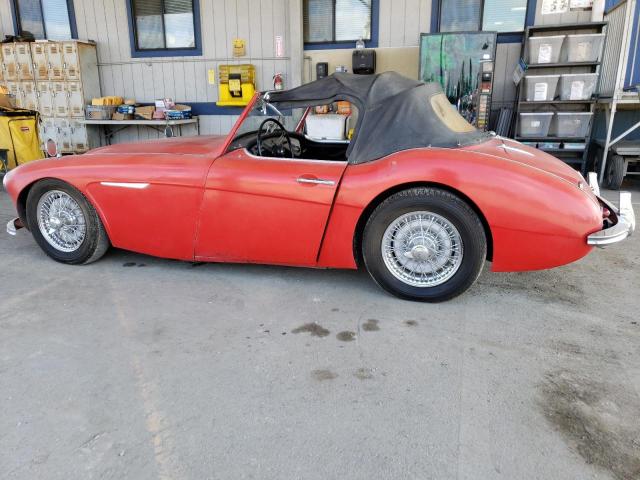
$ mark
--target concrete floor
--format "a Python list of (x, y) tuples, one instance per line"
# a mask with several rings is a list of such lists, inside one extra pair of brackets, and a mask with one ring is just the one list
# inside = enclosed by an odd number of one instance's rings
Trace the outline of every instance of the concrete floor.
[[(83, 267), (63, 266), (45, 257), (27, 232), (11, 238), (2, 229), (0, 244), (0, 477), (11, 479), (340, 479), (625, 479), (640, 478), (640, 234), (618, 246), (596, 251), (577, 263), (549, 271), (514, 274), (485, 273), (467, 294), (445, 304), (429, 305), (398, 300), (378, 289), (365, 273), (238, 265), (194, 265), (113, 250), (98, 263)], [(3, 227), (14, 213), (5, 193), (0, 193), (0, 222)], [(640, 183), (630, 185), (640, 200)]]

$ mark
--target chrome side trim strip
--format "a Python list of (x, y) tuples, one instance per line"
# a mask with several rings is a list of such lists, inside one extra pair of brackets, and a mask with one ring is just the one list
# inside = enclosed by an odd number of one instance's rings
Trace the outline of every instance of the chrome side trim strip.
[(523, 154), (530, 156), (535, 156), (532, 153), (519, 148), (510, 146), (503, 143), (501, 146), (504, 150), (509, 151), (517, 152)]
[(127, 188), (134, 189), (143, 189), (147, 188), (150, 184), (149, 183), (127, 182), (100, 182), (101, 185), (111, 187)]
[(322, 179), (314, 179), (302, 177), (300, 177), (296, 179), (298, 183), (307, 184), (314, 184), (327, 185), (331, 186), (335, 185), (335, 181)]
[(600, 196), (600, 189), (598, 184), (597, 173), (592, 171), (588, 173), (588, 183), (591, 188), (593, 192), (596, 196)]

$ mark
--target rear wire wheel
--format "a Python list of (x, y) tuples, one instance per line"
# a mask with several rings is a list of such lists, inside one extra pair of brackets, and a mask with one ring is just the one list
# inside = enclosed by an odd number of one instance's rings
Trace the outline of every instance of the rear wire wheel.
[(26, 204), (26, 214), (28, 227), (36, 241), (45, 253), (56, 261), (69, 264), (86, 264), (97, 260), (104, 255), (110, 245), (108, 237), (101, 221), (96, 211), (80, 191), (63, 181), (52, 179), (38, 181), (29, 192)]
[(481, 272), (486, 257), (487, 243), (483, 225), (474, 210), (459, 197), (442, 189), (421, 187), (405, 190), (391, 196), (382, 202), (373, 212), (365, 225), (362, 248), (365, 265), (373, 279), (383, 288), (398, 297), (413, 300), (435, 302), (446, 300), (461, 294), (473, 284)]

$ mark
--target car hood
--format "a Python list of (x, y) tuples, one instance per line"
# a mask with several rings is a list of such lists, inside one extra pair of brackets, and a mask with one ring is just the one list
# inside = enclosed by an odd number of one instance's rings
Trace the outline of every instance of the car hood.
[(126, 143), (96, 148), (88, 152), (84, 155), (101, 154), (114, 154), (118, 155), (129, 154), (167, 154), (178, 155), (182, 154), (201, 155), (213, 154), (217, 156), (221, 154), (226, 141), (227, 136), (195, 136), (193, 137), (178, 137), (145, 141), (133, 143)]
[(496, 137), (479, 145), (464, 147), (464, 149), (518, 163), (540, 170), (561, 178), (573, 184), (577, 185), (585, 180), (581, 174), (568, 165), (557, 158), (533, 147), (528, 146), (514, 140), (500, 137)]

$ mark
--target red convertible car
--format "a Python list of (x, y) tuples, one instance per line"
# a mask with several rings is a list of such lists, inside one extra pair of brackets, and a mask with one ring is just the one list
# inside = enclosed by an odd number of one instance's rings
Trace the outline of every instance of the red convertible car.
[[(310, 267), (355, 269), (362, 264), (381, 287), (402, 298), (426, 301), (444, 301), (470, 288), (488, 259), (494, 271), (518, 271), (550, 268), (572, 262), (589, 253), (594, 246), (617, 242), (630, 235), (636, 224), (629, 193), (622, 193), (619, 209), (598, 196), (597, 185), (590, 186), (580, 174), (554, 157), (514, 141), (476, 130), (455, 111), (437, 85), (421, 83), (390, 72), (371, 76), (337, 74), (291, 90), (257, 94), (227, 136), (198, 136), (102, 147), (83, 155), (42, 160), (20, 166), (5, 176), (4, 183), (20, 216), (6, 226), (10, 234), (25, 226), (48, 256), (63, 263), (84, 264), (98, 260), (110, 246), (156, 256), (193, 261), (261, 263)], [(330, 117), (318, 118), (313, 107), (343, 100), (354, 106), (352, 140), (311, 136), (309, 126)]]

